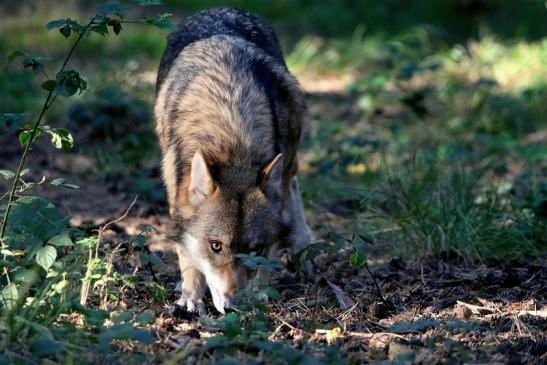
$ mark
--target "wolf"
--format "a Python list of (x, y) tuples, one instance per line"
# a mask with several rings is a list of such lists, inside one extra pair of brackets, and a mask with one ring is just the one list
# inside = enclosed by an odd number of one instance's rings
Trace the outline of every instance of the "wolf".
[(306, 108), (303, 93), (297, 80), (288, 70), (276, 35), (272, 27), (257, 15), (238, 8), (215, 8), (199, 12), (187, 18), (168, 36), (166, 48), (161, 59), (157, 78), (156, 99), (154, 110), (157, 133), (162, 152), (162, 174), (167, 194), (170, 215), (182, 279), (182, 293), (178, 303), (192, 312), (205, 313), (203, 298), (208, 285), (216, 308), (221, 313), (234, 305), (233, 295), (245, 286), (249, 274), (235, 255), (253, 252), (272, 258), (276, 252), (285, 247), (302, 247), (310, 242), (311, 232), (305, 220), (297, 176), (297, 150), (301, 136)]

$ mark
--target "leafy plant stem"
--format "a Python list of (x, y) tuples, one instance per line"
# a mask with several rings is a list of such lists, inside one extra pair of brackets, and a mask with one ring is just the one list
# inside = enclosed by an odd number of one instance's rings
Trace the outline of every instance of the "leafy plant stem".
[[(7, 204), (6, 211), (3, 218), (0, 234), (0, 240), (2, 240), (2, 248), (6, 248), (3, 239), (5, 234), (7, 223), (14, 200), (16, 191), (20, 176), (24, 166), (38, 129), (45, 113), (51, 106), (57, 95), (53, 95), (54, 90), (53, 89), (49, 91), (39, 116), (36, 121), (31, 132), (29, 142), (26, 144), (15, 175), (13, 181), (10, 191)], [(63, 71), (68, 63), (74, 51), (81, 40), (95, 20), (91, 20), (86, 26), (73, 44), (62, 65), (59, 72)]]

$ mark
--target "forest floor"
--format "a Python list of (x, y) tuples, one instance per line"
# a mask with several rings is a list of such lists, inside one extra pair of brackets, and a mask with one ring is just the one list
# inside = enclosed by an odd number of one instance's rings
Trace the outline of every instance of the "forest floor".
[[(283, 268), (273, 274), (271, 285), (279, 291), (281, 297), (269, 305), (270, 341), (282, 343), (325, 362), (420, 364), (489, 363), (518, 363), (539, 364), (547, 361), (547, 267), (545, 261), (529, 262), (506, 260), (472, 263), (456, 258), (405, 258), (392, 249), (401, 243), (383, 240), (368, 248), (368, 267), (355, 269), (348, 264), (349, 251), (343, 249), (331, 254), (320, 252), (299, 270), (288, 252), (282, 256)], [(165, 238), (166, 208), (164, 199), (161, 192), (138, 198), (126, 218), (110, 226), (104, 237), (104, 254), (111, 252), (116, 272), (136, 276), (138, 283), (155, 281), (167, 290), (158, 305), (147, 286), (122, 287), (116, 298), (102, 307), (111, 311), (153, 312), (156, 320), (148, 325), (156, 339), (151, 345), (119, 344), (121, 351), (149, 353), (158, 363), (165, 360), (189, 363), (215, 360), (218, 349), (205, 345), (210, 337), (223, 333), (218, 324), (189, 314), (173, 305), (178, 295), (176, 287), (180, 279), (172, 242)], [(92, 233), (108, 222), (122, 216), (133, 200), (134, 178), (120, 174), (111, 180), (83, 172), (93, 162), (87, 155), (77, 152), (66, 155), (53, 151), (45, 140), (35, 146), (30, 159), (31, 180), (39, 182), (42, 178), (62, 177), (81, 187), (76, 190), (54, 187), (48, 184), (37, 185), (26, 193), (45, 197), (69, 216), (73, 227)], [(330, 240), (323, 227), (337, 227), (344, 232), (351, 223), (346, 210), (347, 201), (331, 203), (328, 196), (307, 211), (312, 228), (324, 240)], [(160, 269), (147, 267), (139, 262), (138, 255), (127, 243), (143, 224), (155, 228), (147, 236), (150, 249), (167, 264)], [(338, 104), (345, 99), (349, 106), (337, 109), (337, 118), (351, 119), (352, 109), (351, 98), (330, 93), (309, 97), (311, 112), (325, 109), (325, 103)], [(229, 354), (231, 359), (272, 360), (261, 350), (235, 344)], [(14, 164), (20, 153), (20, 146), (1, 140), (0, 144), (10, 147), (4, 160)], [(147, 178), (154, 189), (162, 189), (157, 167), (153, 167)], [(206, 301), (210, 318), (220, 318), (209, 296)], [(81, 130), (75, 134), (76, 140), (87, 138)], [(6, 181), (0, 180), (0, 192), (7, 189)], [(328, 349), (337, 349), (331, 355)], [(12, 136), (0, 135), (2, 139)]]

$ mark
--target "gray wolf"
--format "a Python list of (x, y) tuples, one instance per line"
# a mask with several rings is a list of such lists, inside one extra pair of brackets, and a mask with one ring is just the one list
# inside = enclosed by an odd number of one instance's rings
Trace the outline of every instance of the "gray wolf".
[(162, 172), (168, 199), (170, 216), (175, 228), (174, 233), (182, 278), (182, 295), (178, 302), (190, 311), (205, 313), (203, 298), (208, 285), (215, 306), (221, 313), (232, 306), (235, 292), (245, 286), (248, 274), (235, 255), (254, 251), (271, 258), (279, 250), (288, 246), (301, 247), (310, 241), (310, 231), (305, 221), (297, 177), (297, 153), (305, 110), (304, 96), (296, 79), (289, 73), (277, 38), (272, 28), (261, 18), (242, 9), (217, 8), (203, 11), (186, 18), (169, 37), (158, 71), (155, 110), (156, 130), (163, 155)]

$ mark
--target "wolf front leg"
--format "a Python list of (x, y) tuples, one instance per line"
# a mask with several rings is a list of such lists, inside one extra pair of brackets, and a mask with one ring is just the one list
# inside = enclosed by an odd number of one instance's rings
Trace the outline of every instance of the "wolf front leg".
[(187, 258), (183, 248), (181, 245), (177, 245), (176, 250), (178, 255), (182, 281), (182, 291), (180, 299), (177, 302), (178, 305), (186, 307), (189, 312), (197, 313), (200, 315), (205, 315), (205, 306), (203, 300), (207, 287), (205, 279), (202, 273), (193, 266)]

